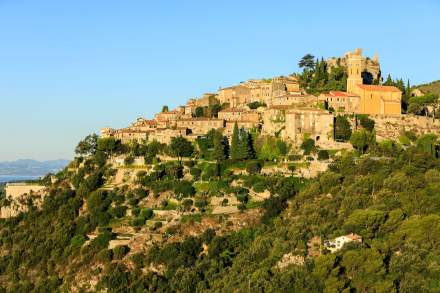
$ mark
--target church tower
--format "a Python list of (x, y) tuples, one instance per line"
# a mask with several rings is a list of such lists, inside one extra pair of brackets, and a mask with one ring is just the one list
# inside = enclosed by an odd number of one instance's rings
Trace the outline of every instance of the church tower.
[(346, 59), (348, 76), (347, 81), (347, 92), (357, 94), (358, 90), (357, 85), (363, 83), (362, 74), (364, 57), (363, 59), (362, 54), (362, 49), (358, 48), (353, 52), (349, 52), (347, 55), (347, 61)]

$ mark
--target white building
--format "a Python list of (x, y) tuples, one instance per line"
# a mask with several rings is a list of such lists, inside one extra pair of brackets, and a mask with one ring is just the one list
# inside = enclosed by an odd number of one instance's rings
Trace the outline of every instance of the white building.
[(346, 243), (355, 242), (362, 242), (362, 237), (356, 234), (351, 233), (351, 234), (346, 235), (338, 237), (333, 240), (327, 241), (324, 242), (324, 246), (332, 253), (334, 253), (342, 249), (343, 247)]

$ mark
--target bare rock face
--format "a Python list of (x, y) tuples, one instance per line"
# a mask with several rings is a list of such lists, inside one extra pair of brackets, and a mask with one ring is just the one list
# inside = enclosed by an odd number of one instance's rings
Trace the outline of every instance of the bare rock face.
[[(363, 69), (371, 74), (373, 79), (378, 79), (380, 76), (380, 67), (379, 58), (377, 54), (376, 53), (372, 59), (368, 57), (364, 58), (363, 61)], [(326, 60), (328, 68), (328, 71), (330, 71), (332, 67), (341, 67), (346, 68), (347, 66), (347, 52), (344, 56), (340, 57), (333, 57)]]
[(305, 260), (304, 256), (300, 255), (294, 255), (293, 253), (290, 253), (283, 255), (282, 259), (277, 263), (276, 267), (279, 269), (283, 269), (290, 265), (294, 265), (303, 266), (305, 262)]

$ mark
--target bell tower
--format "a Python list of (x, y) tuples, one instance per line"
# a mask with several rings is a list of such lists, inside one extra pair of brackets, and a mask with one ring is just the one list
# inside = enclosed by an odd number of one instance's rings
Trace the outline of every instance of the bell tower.
[(362, 56), (362, 49), (358, 48), (353, 52), (349, 52), (347, 55), (347, 61), (346, 59), (348, 76), (347, 81), (347, 92), (357, 94), (358, 90), (357, 85), (363, 83), (362, 75), (363, 63), (364, 60)]

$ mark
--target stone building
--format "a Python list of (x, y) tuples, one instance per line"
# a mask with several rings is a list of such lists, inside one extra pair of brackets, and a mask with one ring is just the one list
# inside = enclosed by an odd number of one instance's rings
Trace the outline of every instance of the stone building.
[(360, 108), (360, 97), (357, 95), (345, 92), (339, 91), (331, 91), (328, 93), (324, 93), (319, 96), (319, 100), (327, 104), (328, 108), (332, 107), (336, 111), (340, 112), (353, 113), (358, 113)]
[(154, 119), (157, 123), (157, 126), (162, 128), (167, 127), (175, 127), (176, 125), (176, 121), (185, 113), (180, 111), (174, 110), (171, 111), (163, 112), (156, 114)]
[(311, 108), (297, 108), (288, 110), (285, 116), (285, 136), (290, 139), (301, 142), (305, 134), (310, 135), (310, 137), (317, 141), (330, 141), (333, 137), (333, 124), (334, 118), (333, 114), (321, 109)]
[(313, 96), (314, 95), (293, 94), (287, 94), (282, 96), (272, 97), (272, 98), (269, 103), (268, 106), (283, 106), (281, 105), (288, 106), (292, 105), (303, 106), (310, 106), (316, 104), (318, 101), (317, 97)]
[(218, 115), (218, 119), (221, 119), (227, 121), (247, 121), (257, 123), (261, 120), (260, 119), (261, 114), (258, 112), (254, 110), (248, 110), (241, 108), (230, 108), (219, 111)]
[(204, 118), (187, 118), (185, 119), (181, 119), (177, 121), (177, 128), (185, 128), (189, 130), (188, 134), (199, 135), (205, 135), (209, 130), (214, 129), (220, 129), (224, 127), (224, 120), (222, 119)]
[(154, 120), (148, 120), (144, 118), (140, 117), (134, 122), (133, 122), (129, 128), (133, 129), (134, 130), (144, 131), (147, 132), (155, 130), (157, 126), (157, 122)]
[(135, 140), (138, 141), (146, 140), (148, 139), (148, 135), (154, 131), (155, 130), (142, 130), (134, 129), (130, 127), (119, 129), (105, 128), (101, 129), (101, 137), (103, 138), (107, 138), (112, 137), (116, 139), (121, 140), (122, 143), (128, 143)]
[(233, 133), (233, 130), (236, 124), (239, 129), (242, 128), (249, 131), (250, 130), (255, 128), (259, 128), (261, 125), (261, 124), (257, 122), (251, 121), (241, 120), (243, 121), (227, 121), (225, 124), (225, 128), (223, 134), (228, 137), (231, 137)]
[(367, 85), (363, 83), (362, 73), (365, 59), (362, 55), (362, 49), (357, 49), (353, 52), (348, 53), (346, 58), (348, 78), (347, 79), (347, 92), (359, 96), (359, 109), (356, 113), (369, 114), (401, 115), (401, 98), (402, 94), (400, 90), (393, 86)]
[(401, 100), (402, 92), (398, 88), (393, 86), (388, 86), (368, 85), (358, 84), (355, 93), (360, 96), (360, 102), (359, 113), (368, 114), (398, 115), (402, 114), (401, 113)]
[(289, 139), (297, 141), (301, 141), (305, 134), (309, 135), (316, 140), (331, 140), (333, 133), (333, 121), (334, 117), (332, 114), (325, 110), (314, 108), (301, 108), (289, 106), (272, 106), (265, 111), (263, 117), (263, 123), (262, 132), (265, 134), (273, 135), (277, 134), (284, 139)]
[(186, 137), (189, 135), (189, 130), (186, 128), (164, 128), (160, 129), (156, 129), (153, 133), (152, 132), (148, 138), (149, 141), (154, 141), (154, 140), (164, 144), (168, 144), (170, 143), (172, 138), (175, 137), (181, 136)]
[(230, 105), (230, 107), (235, 107), (249, 103), (250, 99), (250, 91), (249, 87), (242, 85), (235, 85), (237, 86), (233, 86), (225, 88), (221, 88), (218, 92), (218, 100), (219, 100), (221, 104), (226, 104), (225, 103)]
[(246, 110), (242, 108), (226, 108), (228, 109), (224, 109), (218, 112), (218, 119), (221, 119), (227, 121), (240, 121), (242, 118), (242, 114), (247, 111)]

